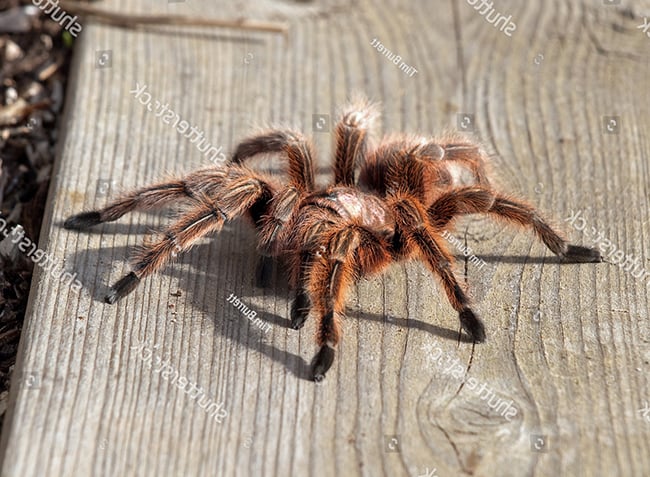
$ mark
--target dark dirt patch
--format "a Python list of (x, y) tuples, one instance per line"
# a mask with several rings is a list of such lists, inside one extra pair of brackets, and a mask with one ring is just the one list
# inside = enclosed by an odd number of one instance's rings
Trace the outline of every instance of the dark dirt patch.
[(58, 120), (62, 111), (67, 77), (74, 38), (31, 2), (19, 0), (0, 0), (0, 218), (7, 222), (4, 230), (10, 234), (6, 239), (0, 232), (0, 427), (4, 421), (10, 381), (15, 361), (26, 308), (34, 264), (11, 240), (18, 241), (10, 232), (22, 229), (26, 237), (36, 242), (39, 236), (58, 136)]

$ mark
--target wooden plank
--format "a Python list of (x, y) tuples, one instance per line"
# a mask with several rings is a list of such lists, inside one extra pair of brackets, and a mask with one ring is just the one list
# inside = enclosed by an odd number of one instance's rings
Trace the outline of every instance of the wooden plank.
[[(86, 234), (63, 230), (62, 219), (81, 210), (99, 207), (122, 189), (149, 183), (167, 172), (177, 173), (210, 164), (194, 144), (142, 105), (131, 92), (139, 85), (228, 152), (257, 125), (287, 123), (312, 132), (315, 114), (335, 117), (336, 109), (355, 91), (383, 103), (378, 132), (406, 131), (430, 133), (461, 126), (468, 115), (475, 135), (491, 152), (504, 189), (531, 199), (578, 243), (599, 242), (609, 255), (615, 248), (648, 271), (648, 161), (650, 40), (640, 27), (650, 3), (638, 1), (626, 7), (555, 0), (541, 3), (501, 0), (493, 7), (517, 25), (508, 37), (467, 2), (363, 2), (321, 2), (317, 5), (266, 1), (219, 5), (207, 2), (157, 3), (141, 0), (105, 3), (119, 12), (147, 12), (289, 21), (289, 37), (227, 30), (173, 28), (131, 31), (84, 22), (75, 60), (60, 155), (39, 247), (77, 276), (84, 286), (81, 293), (37, 267), (2, 440), (2, 475), (433, 475), (642, 475), (650, 466), (650, 417), (643, 412), (649, 393), (650, 337), (647, 277), (637, 278), (617, 264), (563, 265), (527, 232), (509, 229), (480, 216), (460, 222), (454, 235), (486, 264), (468, 261), (458, 249), (459, 267), (487, 324), (488, 342), (475, 346), (459, 340), (457, 318), (427, 270), (420, 263), (396, 264), (384, 276), (360, 282), (351, 292), (343, 338), (335, 364), (321, 385), (308, 381), (308, 365), (315, 351), (313, 318), (299, 333), (288, 327), (290, 293), (279, 270), (270, 290), (254, 288), (255, 234), (244, 224), (233, 224), (215, 239), (206, 241), (115, 306), (102, 303), (108, 285), (128, 270), (127, 255), (149, 230), (169, 223), (166, 215), (133, 214)], [(203, 402), (222, 403), (227, 415), (220, 424), (200, 406), (198, 392), (186, 393), (170, 382), (177, 375), (201, 387)], [(226, 301), (234, 293), (272, 327), (266, 334)], [(372, 45), (374, 38), (417, 70), (411, 77)], [(328, 163), (331, 133), (314, 132), (323, 173)], [(167, 361), (169, 377), (148, 367), (146, 357)], [(110, 66), (98, 68), (99, 57), (111, 50)], [(584, 222), (564, 220), (580, 210)]]

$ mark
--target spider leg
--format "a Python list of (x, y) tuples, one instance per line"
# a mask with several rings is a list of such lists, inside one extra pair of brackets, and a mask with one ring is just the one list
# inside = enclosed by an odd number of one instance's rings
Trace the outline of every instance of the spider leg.
[(246, 139), (238, 145), (231, 159), (233, 163), (241, 164), (247, 159), (259, 154), (268, 153), (285, 153), (288, 160), (288, 173), (291, 185), (301, 191), (313, 191), (315, 183), (314, 178), (314, 159), (315, 155), (312, 144), (298, 132), (286, 130), (273, 130), (268, 132)]
[(366, 228), (346, 221), (324, 237), (323, 243), (327, 245), (325, 251), (316, 255), (308, 270), (308, 290), (313, 302), (313, 306), (319, 317), (316, 335), (317, 344), (321, 347), (312, 362), (312, 378), (317, 382), (322, 380), (333, 362), (336, 348), (341, 336), (341, 323), (345, 310), (345, 297), (350, 285), (366, 274), (377, 272), (391, 260), (387, 244)]
[(407, 197), (396, 196), (393, 200), (391, 205), (395, 213), (398, 224), (407, 242), (419, 249), (421, 256), (433, 273), (440, 277), (444, 289), (451, 305), (459, 314), (459, 319), (464, 330), (477, 342), (483, 342), (485, 338), (484, 325), (480, 319), (472, 310), (470, 300), (458, 282), (452, 270), (453, 258), (444, 245), (444, 241), (428, 222), (426, 209), (417, 202)]
[(296, 294), (291, 307), (291, 327), (297, 330), (303, 327), (308, 317), (311, 306), (308, 288), (308, 279), (313, 260), (315, 256), (325, 251), (326, 247), (321, 243), (323, 234), (332, 230), (332, 226), (341, 218), (330, 210), (314, 205), (308, 205), (301, 208), (301, 213), (294, 215), (291, 223), (282, 230), (283, 237), (278, 242), (288, 244), (288, 249), (294, 251), (288, 256), (291, 274), (290, 281), (296, 288)]
[(465, 187), (445, 192), (428, 208), (428, 214), (435, 227), (439, 230), (448, 225), (456, 215), (475, 213), (488, 213), (500, 219), (526, 227), (531, 227), (542, 242), (554, 253), (566, 261), (575, 262), (602, 262), (602, 256), (597, 249), (569, 244), (566, 239), (551, 227), (533, 206), (525, 202), (483, 187)]
[(428, 215), (432, 226), (438, 230), (442, 230), (451, 223), (456, 216), (465, 214), (480, 213), (489, 211), (494, 204), (495, 200), (495, 194), (491, 190), (481, 187), (470, 186), (455, 188), (441, 194), (428, 209)]
[(268, 153), (283, 153), (287, 155), (290, 187), (279, 197), (275, 199), (270, 212), (270, 218), (266, 223), (261, 236), (260, 251), (261, 255), (256, 268), (256, 286), (264, 288), (269, 286), (273, 269), (273, 263), (271, 250), (278, 243), (277, 238), (283, 227), (291, 215), (303, 193), (313, 191), (315, 186), (313, 159), (315, 155), (312, 144), (298, 132), (287, 130), (274, 130), (248, 138), (239, 144), (232, 157), (231, 162), (241, 164), (247, 159), (259, 154)]
[(254, 217), (257, 211), (273, 195), (269, 185), (261, 179), (248, 175), (244, 169), (231, 169), (215, 201), (202, 196), (202, 202), (167, 229), (159, 241), (142, 247), (134, 258), (133, 271), (124, 276), (113, 285), (104, 300), (108, 303), (114, 303), (135, 289), (141, 280), (162, 268), (167, 262), (181, 252), (187, 251), (202, 237), (209, 233), (221, 230), (224, 223), (248, 212)]
[(196, 171), (185, 177), (144, 187), (133, 191), (118, 198), (101, 210), (83, 212), (69, 217), (64, 223), (64, 228), (82, 230), (106, 222), (115, 221), (127, 213), (136, 210), (147, 210), (157, 208), (177, 201), (194, 203), (198, 202), (198, 197), (206, 184), (210, 184), (214, 187), (218, 186), (223, 180), (226, 174), (225, 169), (211, 167)]
[(354, 177), (355, 167), (360, 164), (366, 155), (369, 130), (376, 115), (376, 108), (369, 102), (360, 102), (348, 106), (343, 112), (341, 118), (335, 128), (336, 146), (334, 170), (335, 185), (343, 185), (350, 186), (354, 185)]
[(456, 138), (452, 136), (438, 145), (444, 150), (443, 163), (446, 170), (455, 172), (455, 175), (464, 176), (465, 174), (454, 167), (455, 164), (470, 172), (470, 177), (464, 177), (464, 180), (473, 179), (477, 185), (489, 186), (490, 183), (489, 178), (490, 173), (488, 167), (487, 157), (485, 153), (478, 145), (467, 142), (461, 138)]
[(286, 230), (286, 224), (291, 218), (303, 195), (299, 190), (294, 187), (289, 186), (274, 197), (267, 213), (261, 223), (260, 240), (258, 248), (261, 255), (256, 270), (256, 283), (258, 287), (264, 288), (269, 286), (273, 267), (274, 260), (271, 257), (280, 255), (282, 251), (280, 246), (283, 242)]

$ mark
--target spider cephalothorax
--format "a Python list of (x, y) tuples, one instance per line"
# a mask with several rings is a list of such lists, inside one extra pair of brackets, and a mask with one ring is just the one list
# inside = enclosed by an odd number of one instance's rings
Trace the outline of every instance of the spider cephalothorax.
[[(158, 270), (181, 251), (185, 251), (207, 234), (220, 231), (225, 222), (244, 216), (251, 219), (258, 233), (261, 258), (256, 273), (258, 284), (268, 284), (271, 259), (282, 258), (288, 266), (296, 295), (291, 308), (291, 327), (300, 329), (311, 311), (318, 319), (316, 340), (320, 348), (312, 363), (313, 380), (320, 381), (332, 364), (336, 347), (341, 337), (341, 320), (344, 315), (346, 291), (358, 279), (381, 271), (392, 262), (412, 258), (421, 259), (439, 279), (452, 306), (458, 313), (462, 328), (478, 343), (485, 340), (484, 326), (471, 307), (470, 301), (452, 271), (454, 261), (440, 233), (453, 226), (454, 219), (463, 214), (486, 213), (504, 221), (532, 229), (550, 250), (566, 261), (597, 262), (602, 260), (598, 250), (569, 244), (526, 202), (496, 191), (490, 184), (485, 154), (479, 146), (461, 137), (450, 135), (438, 140), (416, 136), (385, 137), (375, 149), (369, 145), (368, 134), (375, 112), (373, 106), (363, 103), (345, 109), (335, 129), (334, 183), (328, 188), (317, 188), (314, 179), (314, 153), (311, 143), (296, 131), (271, 130), (246, 139), (237, 148), (228, 164), (196, 171), (183, 178), (142, 188), (119, 198), (101, 210), (81, 213), (67, 219), (63, 225), (69, 229), (80, 229), (117, 219), (128, 212), (183, 202), (186, 211), (157, 241), (143, 247), (135, 254), (133, 270), (112, 286), (105, 301), (112, 304), (133, 290), (142, 279)], [(287, 184), (249, 168), (242, 163), (257, 154), (283, 155), (287, 163)]]

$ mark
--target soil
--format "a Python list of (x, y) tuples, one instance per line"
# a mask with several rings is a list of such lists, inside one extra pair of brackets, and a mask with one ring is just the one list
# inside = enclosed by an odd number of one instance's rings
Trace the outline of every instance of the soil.
[(7, 238), (0, 232), (0, 427), (3, 423), (8, 401), (8, 392), (26, 309), (34, 263), (12, 243), (11, 231), (17, 231), (22, 228), (26, 236), (34, 241), (38, 239), (55, 156), (59, 117), (63, 108), (67, 77), (74, 40), (72, 36), (30, 1), (18, 0), (0, 0), (0, 227), (10, 234)]

